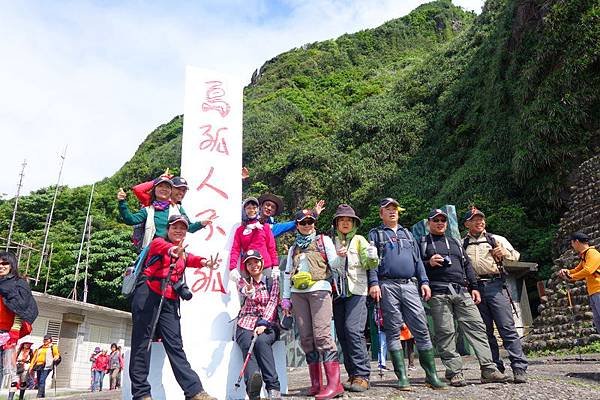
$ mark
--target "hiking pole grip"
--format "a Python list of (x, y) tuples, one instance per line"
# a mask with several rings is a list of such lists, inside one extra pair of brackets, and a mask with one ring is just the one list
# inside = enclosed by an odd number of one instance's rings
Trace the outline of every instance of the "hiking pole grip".
[(251, 341), (250, 346), (239, 375), (235, 384), (236, 389), (240, 387), (240, 383), (243, 377), (246, 368), (253, 351), (254, 346), (256, 341), (258, 337), (258, 333), (254, 333)]
[(170, 263), (169, 270), (167, 276), (163, 281), (161, 285), (161, 296), (158, 307), (153, 317), (151, 331), (146, 351), (150, 351), (153, 339), (157, 326), (161, 312), (164, 301), (166, 288), (169, 283), (172, 273), (175, 267), (175, 263), (172, 256), (170, 258)]

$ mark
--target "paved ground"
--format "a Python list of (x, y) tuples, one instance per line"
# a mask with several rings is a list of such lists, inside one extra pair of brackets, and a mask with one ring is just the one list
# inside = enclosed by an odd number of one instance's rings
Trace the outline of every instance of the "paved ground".
[[(529, 382), (525, 384), (480, 384), (480, 374), (479, 367), (475, 359), (471, 357), (465, 357), (467, 369), (465, 375), (469, 385), (462, 388), (456, 388), (452, 387), (443, 391), (435, 391), (424, 385), (424, 371), (419, 367), (414, 371), (410, 371), (409, 378), (414, 389), (410, 392), (402, 392), (394, 388), (396, 380), (393, 371), (385, 371), (383, 378), (379, 378), (378, 371), (374, 370), (372, 374), (372, 388), (364, 393), (344, 393), (344, 399), (388, 399), (392, 400), (411, 399), (474, 399), (478, 400), (489, 399), (520, 399), (537, 400), (548, 399), (583, 400), (600, 399), (600, 355), (585, 356), (581, 359), (575, 357), (558, 360), (552, 358), (530, 359), (529, 376)], [(289, 374), (290, 385), (288, 399), (299, 398), (306, 398), (302, 395), (309, 385), (307, 371), (303, 369), (296, 369)], [(443, 377), (444, 370), (438, 359), (438, 375)], [(347, 378), (342, 371), (343, 380)], [(376, 368), (376, 363), (371, 365)]]
[[(448, 399), (483, 400), (489, 399), (506, 400), (544, 400), (548, 399), (565, 400), (600, 400), (600, 354), (561, 358), (544, 357), (530, 360), (529, 379), (528, 384), (479, 384), (480, 375), (477, 363), (472, 357), (465, 357), (466, 363), (465, 375), (470, 385), (462, 388), (450, 388), (444, 391), (434, 391), (424, 385), (424, 371), (419, 367), (410, 373), (410, 378), (413, 388), (412, 392), (402, 392), (394, 388), (396, 379), (392, 371), (384, 371), (384, 377), (380, 379), (376, 370), (372, 371), (372, 389), (362, 393), (345, 393), (343, 399), (377, 399), (400, 400)], [(48, 391), (47, 399), (76, 400), (84, 399), (105, 400), (116, 400), (121, 398), (120, 391), (89, 393), (75, 393), (58, 389), (58, 397), (53, 397), (54, 391)], [(285, 399), (300, 399), (307, 398), (301, 394), (308, 388), (308, 373), (306, 368), (296, 368), (289, 371), (290, 390)], [(28, 391), (26, 399), (35, 398), (35, 391)], [(443, 377), (443, 367), (438, 362), (438, 374)], [(342, 371), (342, 377), (346, 380), (346, 375)]]

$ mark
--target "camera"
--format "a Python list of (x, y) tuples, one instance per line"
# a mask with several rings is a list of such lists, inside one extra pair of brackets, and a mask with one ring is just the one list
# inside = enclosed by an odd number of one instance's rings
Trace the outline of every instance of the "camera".
[(189, 288), (183, 277), (181, 279), (172, 285), (173, 290), (184, 300), (187, 301), (191, 300), (193, 296), (193, 294)]
[(442, 267), (448, 267), (452, 265), (452, 262), (450, 256), (447, 255), (443, 257), (443, 260)]

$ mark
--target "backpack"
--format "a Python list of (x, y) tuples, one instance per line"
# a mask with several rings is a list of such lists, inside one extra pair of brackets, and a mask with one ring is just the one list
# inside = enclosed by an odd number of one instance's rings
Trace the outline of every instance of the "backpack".
[[(377, 233), (377, 242), (376, 244), (378, 248), (379, 262), (380, 266), (383, 259), (385, 247), (386, 244), (391, 242), (382, 228), (373, 228)], [(413, 258), (416, 263), (418, 261), (415, 254), (415, 243), (414, 238), (412, 234), (409, 230), (402, 226), (399, 227), (403, 232), (408, 240), (411, 242), (411, 246), (413, 249)]]
[(122, 287), (121, 291), (125, 298), (129, 298), (132, 296), (138, 286), (143, 271), (150, 265), (161, 259), (161, 255), (155, 255), (146, 260), (150, 246), (146, 246), (141, 252), (131, 266), (127, 268), (124, 274)]

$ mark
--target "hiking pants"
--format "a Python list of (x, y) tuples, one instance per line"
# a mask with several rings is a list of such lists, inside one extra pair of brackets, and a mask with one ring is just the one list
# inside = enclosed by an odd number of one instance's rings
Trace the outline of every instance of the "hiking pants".
[(381, 293), (381, 306), (384, 321), (383, 325), (387, 340), (387, 345), (388, 351), (402, 350), (400, 335), (401, 329), (404, 322), (408, 325), (415, 339), (416, 345), (418, 350), (428, 350), (433, 348), (428, 328), (425, 311), (420, 296), (419, 291), (415, 283), (408, 279), (384, 279), (379, 282)]
[[(257, 372), (261, 373), (267, 390), (274, 389), (280, 391), (280, 385), (276, 369), (272, 346), (277, 339), (277, 336), (274, 330), (271, 329), (264, 332), (258, 336), (254, 346), (253, 351), (246, 368), (244, 372), (244, 379), (247, 388), (248, 381), (253, 374)], [(253, 331), (242, 328), (238, 326), (236, 330), (236, 341), (240, 347), (245, 361), (253, 336)]]
[[(151, 388), (147, 379), (149, 371), (151, 353), (146, 349), (151, 338), (151, 325), (160, 301), (160, 296), (149, 289), (145, 282), (136, 289), (131, 303), (132, 317), (131, 356), (129, 368), (132, 396), (135, 400), (151, 395)], [(191, 397), (204, 390), (198, 376), (192, 369), (184, 353), (180, 325), (179, 300), (170, 300), (165, 298), (157, 327), (157, 333), (162, 339), (165, 351), (168, 357), (175, 377), (186, 397)]]
[(523, 351), (521, 341), (516, 329), (512, 313), (512, 307), (507, 296), (503, 291), (504, 279), (496, 279), (488, 281), (479, 281), (479, 289), (482, 300), (477, 306), (484, 322), (486, 326), (487, 335), (493, 359), (498, 369), (502, 372), (506, 369), (500, 356), (498, 343), (494, 333), (494, 323), (495, 323), (501, 337), (511, 363), (511, 369), (527, 370), (528, 362)]
[(337, 347), (331, 333), (332, 306), (332, 301), (330, 292), (325, 290), (319, 290), (315, 291), (300, 293), (293, 292), (291, 295), (292, 309), (295, 317), (300, 338), (300, 344), (302, 349), (306, 354), (315, 351), (321, 353), (337, 351)]
[(597, 292), (590, 296), (589, 299), (590, 307), (592, 311), (593, 315), (593, 319), (595, 327), (598, 333), (600, 333), (600, 292)]
[(367, 350), (366, 339), (364, 334), (367, 318), (366, 296), (357, 295), (353, 295), (349, 297), (336, 299), (333, 304), (333, 311), (336, 334), (342, 349), (345, 369), (350, 377), (356, 376), (368, 379), (370, 375), (370, 362)]
[(486, 329), (479, 312), (469, 293), (465, 291), (458, 294), (434, 294), (429, 301), (435, 331), (434, 340), (437, 351), (446, 369), (446, 375), (453, 376), (462, 371), (463, 365), (462, 358), (456, 349), (456, 339), (455, 318), (459, 326), (474, 350), (482, 370), (496, 370), (487, 338)]

